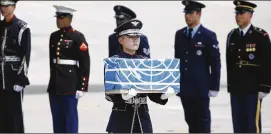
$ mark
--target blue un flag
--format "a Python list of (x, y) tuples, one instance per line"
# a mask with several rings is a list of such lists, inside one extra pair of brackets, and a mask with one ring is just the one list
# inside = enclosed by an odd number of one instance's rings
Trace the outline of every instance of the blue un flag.
[(137, 59), (115, 58), (104, 58), (105, 78), (105, 82), (104, 84), (105, 88), (105, 92), (110, 93), (118, 93), (129, 90), (132, 88), (136, 90), (140, 93), (162, 93), (166, 91), (171, 86), (177, 94), (180, 90), (180, 80), (181, 76), (180, 71), (180, 63), (179, 59)]

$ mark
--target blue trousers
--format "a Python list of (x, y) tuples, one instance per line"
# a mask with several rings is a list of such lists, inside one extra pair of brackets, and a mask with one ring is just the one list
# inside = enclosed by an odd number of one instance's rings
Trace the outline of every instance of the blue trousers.
[(231, 94), (231, 102), (232, 118), (234, 133), (261, 133), (261, 104), (262, 100), (259, 99), (258, 94), (259, 93), (255, 93), (255, 94), (241, 94), (235, 95), (237, 94)]
[(210, 102), (210, 98), (208, 97), (183, 97), (182, 95), (181, 100), (183, 106), (185, 118), (185, 120), (188, 125), (189, 129), (189, 133), (210, 133), (211, 129), (211, 115), (209, 107)]
[(53, 121), (53, 127), (54, 133), (78, 133), (78, 115), (77, 108), (78, 100), (76, 99), (74, 94), (72, 95), (49, 95), (50, 104)]

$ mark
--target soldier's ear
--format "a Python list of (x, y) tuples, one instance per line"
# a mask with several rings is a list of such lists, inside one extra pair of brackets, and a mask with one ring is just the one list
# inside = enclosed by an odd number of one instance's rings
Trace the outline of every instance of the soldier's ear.
[(119, 36), (121, 37), (118, 37), (118, 40), (121, 45), (123, 44), (123, 36)]

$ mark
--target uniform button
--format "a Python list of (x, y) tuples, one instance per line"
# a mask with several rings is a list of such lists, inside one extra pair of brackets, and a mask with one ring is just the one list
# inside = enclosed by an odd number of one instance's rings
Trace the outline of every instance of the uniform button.
[(240, 59), (240, 56), (237, 57)]
[(84, 88), (80, 88), (83, 90), (84, 90)]
[(188, 60), (185, 60), (185, 62), (188, 62)]
[(241, 50), (242, 49), (238, 49), (239, 53)]
[(84, 83), (81, 84), (84, 85)]
[(58, 47), (60, 44), (60, 42), (58, 42)]
[(187, 68), (184, 69), (187, 70)]
[(239, 65), (239, 69), (240, 68), (243, 66)]
[(54, 45), (51, 46), (54, 47)]
[(63, 41), (63, 39), (60, 39), (60, 41)]
[(59, 46), (58, 48), (57, 46), (57, 50), (60, 50)]
[(63, 34), (61, 34), (61, 37), (63, 37)]
[(59, 52), (58, 52), (55, 54), (59, 55)]
[(87, 79), (83, 78), (83, 82), (84, 81)]
[(72, 70), (69, 70), (69, 72), (72, 72)]
[(188, 52), (185, 53), (188, 54)]

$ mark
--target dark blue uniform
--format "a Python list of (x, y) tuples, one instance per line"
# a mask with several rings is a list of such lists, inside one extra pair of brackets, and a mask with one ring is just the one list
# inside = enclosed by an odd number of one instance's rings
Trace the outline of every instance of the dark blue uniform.
[(210, 132), (211, 118), (209, 107), (210, 101), (208, 94), (210, 90), (215, 91), (219, 91), (220, 79), (220, 72), (221, 66), (220, 59), (220, 55), (217, 38), (215, 33), (200, 25), (198, 29), (194, 35), (192, 39), (188, 39), (189, 31), (186, 27), (182, 29), (177, 31), (175, 37), (175, 58), (180, 59), (181, 63), (180, 71), (182, 75), (180, 86), (181, 89), (178, 95), (181, 97), (181, 101), (183, 105), (185, 115), (185, 119), (189, 127), (189, 132), (206, 132), (206, 133)]
[[(109, 36), (109, 57), (119, 54), (122, 50), (122, 46), (119, 44), (117, 35), (118, 34), (114, 33)], [(139, 47), (137, 51), (137, 54), (140, 55), (150, 58), (150, 49), (147, 37), (145, 35), (141, 35), (140, 39), (140, 43)]]
[[(244, 29), (238, 28), (234, 29), (228, 34), (227, 41), (226, 56), (227, 68), (227, 72), (228, 92), (230, 93), (232, 116), (233, 127), (234, 133), (261, 133), (261, 103), (263, 98), (262, 94), (266, 95), (270, 92), (271, 84), (271, 44), (270, 39), (267, 32), (262, 29), (249, 24)], [(232, 3), (235, 5), (236, 19), (240, 18), (245, 13), (249, 14), (253, 14), (254, 10), (257, 6), (256, 4), (249, 2), (241, 0), (236, 0)], [(243, 25), (238, 27), (244, 27)]]
[(22, 109), (22, 101), (23, 91), (18, 92), (14, 90), (14, 85), (18, 85), (22, 87), (25, 87), (30, 84), (27, 76), (30, 58), (31, 48), (31, 33), (27, 23), (19, 19), (14, 15), (10, 21), (5, 21), (5, 18), (2, 22), (1, 20), (0, 29), (1, 38), (0, 43), (1, 47), (0, 58), (0, 69), (1, 67), (0, 76), (0, 133), (24, 133), (24, 129)]
[(261, 104), (262, 101), (259, 97), (258, 92), (270, 93), (271, 84), (271, 61), (267, 58), (271, 57), (271, 45), (269, 37), (266, 31), (251, 25), (247, 32), (244, 36), (240, 36), (240, 31), (238, 28), (232, 30), (228, 37), (226, 56), (227, 61), (228, 91), (230, 93), (231, 97), (232, 116), (234, 131), (236, 133), (257, 133), (261, 132), (261, 120), (260, 116)]
[[(159, 104), (164, 105), (167, 103), (168, 99), (164, 100), (160, 98), (162, 94), (160, 93), (154, 93), (146, 94), (140, 93), (134, 97), (128, 100), (127, 101), (123, 100), (121, 94), (106, 94), (106, 99), (111, 102), (113, 102), (113, 106), (109, 121), (107, 127), (106, 131), (110, 133), (131, 133), (129, 132), (138, 133), (152, 133), (153, 131), (147, 103), (147, 96), (152, 101)], [(144, 56), (138, 55), (132, 55), (122, 52), (117, 55), (113, 57), (120, 58), (144, 58)], [(134, 103), (137, 99), (140, 103), (139, 106)]]

